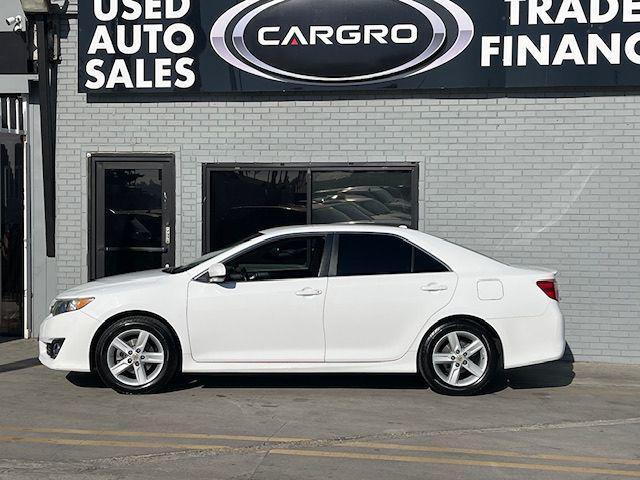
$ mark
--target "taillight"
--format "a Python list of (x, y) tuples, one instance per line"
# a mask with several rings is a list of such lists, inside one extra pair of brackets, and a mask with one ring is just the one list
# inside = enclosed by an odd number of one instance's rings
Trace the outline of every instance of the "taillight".
[(559, 300), (558, 292), (555, 280), (542, 280), (537, 282), (538, 287), (550, 298), (557, 301)]

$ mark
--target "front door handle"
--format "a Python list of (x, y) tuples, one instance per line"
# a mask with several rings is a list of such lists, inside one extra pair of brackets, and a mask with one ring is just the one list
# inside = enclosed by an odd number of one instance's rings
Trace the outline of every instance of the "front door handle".
[(297, 292), (296, 293), (297, 296), (306, 297), (317, 296), (322, 294), (322, 290), (315, 289), (309, 288), (311, 287), (307, 287)]
[(443, 291), (448, 289), (448, 285), (434, 283), (430, 283), (430, 284), (422, 286), (421, 290), (430, 292)]

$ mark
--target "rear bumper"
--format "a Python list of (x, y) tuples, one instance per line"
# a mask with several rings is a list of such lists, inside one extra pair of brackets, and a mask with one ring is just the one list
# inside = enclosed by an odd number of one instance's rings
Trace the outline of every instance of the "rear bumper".
[(504, 368), (507, 369), (543, 363), (560, 359), (564, 353), (566, 344), (565, 339), (564, 319), (557, 302), (551, 301), (544, 314), (536, 317), (509, 318), (492, 320), (492, 324), (500, 337), (502, 342)]
[[(92, 339), (98, 327), (98, 321), (80, 311), (76, 311), (58, 315), (54, 317), (50, 315), (45, 319), (41, 325), (39, 333), (39, 360), (42, 364), (51, 369), (65, 371), (90, 372), (89, 350)], [(65, 339), (56, 358), (52, 358), (47, 351), (47, 344), (56, 339)]]

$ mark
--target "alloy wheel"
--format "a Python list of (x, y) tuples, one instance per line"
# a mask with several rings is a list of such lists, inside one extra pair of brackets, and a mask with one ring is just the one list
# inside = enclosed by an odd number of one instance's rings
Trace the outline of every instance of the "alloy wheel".
[(488, 355), (486, 347), (478, 337), (470, 332), (460, 330), (448, 333), (438, 340), (433, 350), (432, 357), (432, 362), (435, 372), (442, 381), (453, 387), (467, 387), (475, 384), (484, 376), (488, 365)]
[(118, 334), (111, 342), (107, 350), (107, 367), (115, 379), (128, 386), (141, 387), (153, 381), (161, 372), (165, 362), (165, 353), (160, 340), (153, 334), (143, 329), (131, 329)]

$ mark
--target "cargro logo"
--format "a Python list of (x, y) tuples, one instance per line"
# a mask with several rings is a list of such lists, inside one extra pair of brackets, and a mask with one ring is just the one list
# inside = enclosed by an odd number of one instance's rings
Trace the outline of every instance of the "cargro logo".
[(217, 54), (234, 67), (255, 75), (275, 81), (315, 85), (356, 85), (397, 80), (426, 72), (455, 58), (469, 45), (474, 33), (472, 20), (464, 10), (450, 0), (245, 0), (222, 14), (211, 29), (211, 43)]

